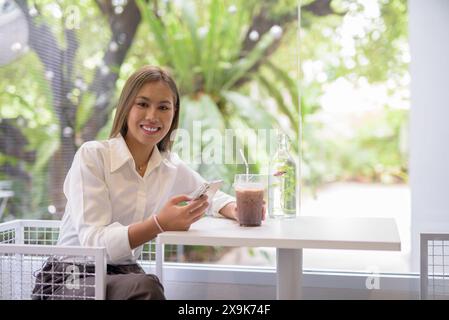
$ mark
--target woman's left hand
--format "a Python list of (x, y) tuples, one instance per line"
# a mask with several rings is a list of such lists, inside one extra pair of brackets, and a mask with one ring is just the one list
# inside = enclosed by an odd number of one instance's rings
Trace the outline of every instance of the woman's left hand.
[[(237, 211), (237, 207), (236, 202), (232, 202), (228, 204), (223, 208), (220, 211), (221, 214), (228, 218), (230, 218), (238, 221)], [(266, 214), (266, 203), (264, 200), (263, 204), (262, 213), (262, 220), (265, 220)]]

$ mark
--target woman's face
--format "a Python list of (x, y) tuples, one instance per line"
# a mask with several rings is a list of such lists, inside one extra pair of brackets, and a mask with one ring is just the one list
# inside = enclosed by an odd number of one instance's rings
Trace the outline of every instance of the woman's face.
[(161, 141), (169, 131), (175, 114), (174, 98), (173, 93), (167, 84), (161, 81), (156, 82), (149, 82), (143, 85), (139, 92), (138, 92), (128, 115), (126, 140), (143, 145), (152, 147)]

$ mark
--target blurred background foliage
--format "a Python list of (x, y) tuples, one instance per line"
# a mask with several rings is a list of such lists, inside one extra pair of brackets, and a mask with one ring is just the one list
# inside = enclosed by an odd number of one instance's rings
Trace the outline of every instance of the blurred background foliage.
[[(194, 0), (178, 1), (112, 0), (55, 1), (0, 0), (0, 23), (15, 10), (19, 9), (28, 26), (29, 42), (18, 49), (13, 39), (0, 38), (2, 50), (17, 50), (16, 58), (0, 66), (0, 180), (12, 180), (16, 196), (11, 199), (2, 220), (18, 218), (54, 218), (62, 215), (65, 202), (62, 193), (62, 184), (76, 150), (84, 141), (108, 138), (117, 99), (124, 82), (135, 69), (145, 64), (155, 64), (169, 67), (177, 81), (182, 95), (181, 127), (193, 133), (195, 121), (201, 121), (203, 131), (212, 128), (223, 133), (226, 128), (281, 129), (288, 134), (292, 142), (292, 153), (302, 158), (302, 187), (305, 194), (311, 194), (323, 184), (335, 181), (398, 183), (407, 182), (407, 149), (406, 140), (408, 109), (397, 107), (396, 101), (407, 101), (408, 83), (407, 9), (406, 0), (310, 0), (301, 2), (301, 31), (298, 30), (298, 2), (294, 0)], [(389, 98), (401, 94), (398, 99), (388, 99), (374, 111), (349, 122), (350, 133), (342, 134), (332, 131), (323, 106), (323, 97), (331, 86), (342, 81), (356, 89), (376, 86), (385, 88)], [(225, 191), (230, 191), (233, 175), (244, 170), (241, 165), (227, 164), (221, 166), (191, 163), (192, 167), (209, 179), (220, 177), (226, 181)], [(255, 162), (251, 171), (264, 171), (270, 155), (268, 145), (261, 145), (255, 150), (240, 135), (235, 140)], [(210, 148), (214, 139), (192, 135), (191, 146), (199, 142), (203, 148)], [(201, 157), (200, 150), (191, 149), (190, 160)], [(338, 110), (341, 100), (332, 107)]]

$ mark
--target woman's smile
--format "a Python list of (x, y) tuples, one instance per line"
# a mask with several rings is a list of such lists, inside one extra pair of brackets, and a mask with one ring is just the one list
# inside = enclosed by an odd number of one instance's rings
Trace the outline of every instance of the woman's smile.
[(161, 126), (142, 125), (140, 126), (144, 133), (148, 135), (154, 135), (160, 133), (160, 132), (162, 128)]

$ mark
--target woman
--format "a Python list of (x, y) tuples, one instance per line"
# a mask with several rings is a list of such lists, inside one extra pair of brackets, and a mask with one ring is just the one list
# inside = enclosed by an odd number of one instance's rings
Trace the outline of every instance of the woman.
[[(172, 145), (171, 134), (178, 126), (180, 107), (179, 94), (176, 84), (168, 73), (157, 67), (145, 66), (134, 73), (127, 81), (122, 91), (118, 104), (110, 139), (105, 141), (92, 141), (84, 143), (77, 152), (64, 184), (64, 193), (67, 199), (58, 245), (77, 246), (98, 246), (106, 248), (108, 268), (106, 299), (165, 299), (163, 288), (156, 276), (146, 274), (136, 262), (143, 244), (153, 239), (161, 232), (186, 230), (204, 214), (210, 203), (213, 214), (235, 219), (235, 199), (219, 191), (213, 199), (202, 198), (193, 201), (187, 196), (203, 183), (204, 179), (180, 160), (178, 156), (170, 151)], [(75, 289), (62, 285), (65, 279), (62, 275), (59, 286), (36, 285), (32, 296), (36, 299), (57, 296), (73, 298), (81, 295)], [(62, 272), (65, 267), (64, 263), (47, 263), (44, 269)], [(41, 272), (36, 283), (46, 283), (45, 272)], [(83, 277), (83, 284), (93, 283), (93, 277)]]

